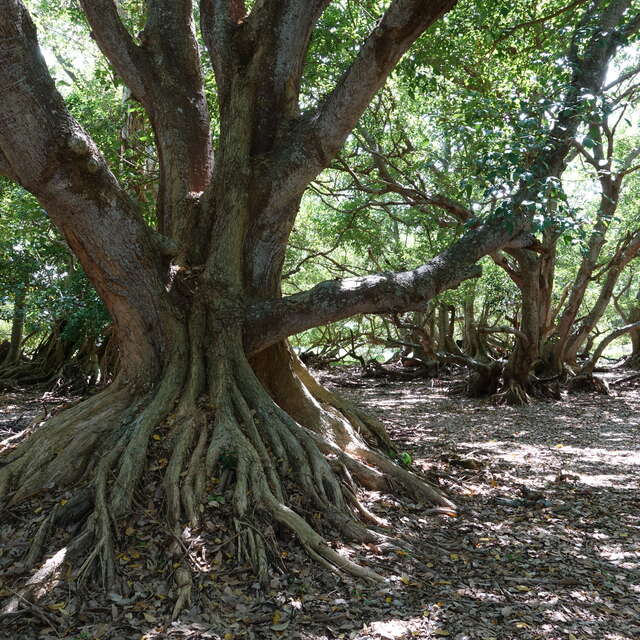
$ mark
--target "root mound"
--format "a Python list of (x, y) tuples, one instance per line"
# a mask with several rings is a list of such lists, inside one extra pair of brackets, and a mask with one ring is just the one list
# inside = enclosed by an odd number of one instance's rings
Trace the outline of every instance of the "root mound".
[[(336, 550), (335, 541), (347, 540), (375, 545), (378, 549), (411, 549), (411, 541), (397, 539), (387, 522), (368, 511), (361, 501), (362, 490), (410, 494), (415, 502), (432, 503), (452, 514), (456, 506), (422, 478), (396, 464), (379, 446), (389, 450), (390, 443), (382, 426), (319, 385), (297, 360), (289, 360), (270, 395), (243, 356), (215, 360), (217, 367), (201, 377), (192, 370), (177, 382), (175, 370), (153, 390), (132, 399), (130, 386), (113, 384), (108, 390), (50, 419), (22, 441), (0, 447), (0, 496), (6, 507), (15, 511), (33, 494), (45, 495), (46, 516), (41, 515), (31, 544), (21, 564), (21, 569), (37, 568), (44, 554), (54, 552), (5, 607), (5, 614), (15, 613), (48, 582), (63, 577), (82, 581), (95, 576), (110, 591), (122, 584), (120, 568), (132, 531), (142, 528), (152, 540), (162, 540), (167, 562), (173, 568), (174, 618), (188, 604), (193, 594), (193, 575), (206, 569), (216, 548), (233, 555), (239, 565), (249, 566), (263, 583), (280, 557), (278, 534), (292, 533), (310, 557), (332, 570), (379, 582), (381, 575)], [(224, 537), (216, 528), (221, 518), (226, 524)]]

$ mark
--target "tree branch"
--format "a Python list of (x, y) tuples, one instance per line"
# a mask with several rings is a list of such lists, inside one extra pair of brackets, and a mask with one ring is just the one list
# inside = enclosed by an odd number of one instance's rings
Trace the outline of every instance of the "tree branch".
[(82, 6), (100, 48), (135, 96), (144, 106), (151, 120), (156, 140), (160, 170), (160, 180), (158, 200), (158, 227), (161, 232), (172, 237), (179, 243), (186, 243), (194, 210), (194, 200), (210, 185), (213, 169), (213, 159), (209, 120), (197, 42), (193, 25), (193, 11), (191, 0), (148, 0), (147, 24), (140, 36), (141, 45), (136, 45), (119, 18), (113, 0), (81, 0)]
[(411, 271), (396, 273), (388, 273), (342, 280), (325, 281), (307, 291), (282, 298), (256, 303), (249, 307), (245, 332), (245, 345), (249, 352), (256, 352), (288, 336), (310, 328), (362, 313), (395, 313), (423, 309), (426, 302), (445, 290), (456, 286), (462, 281), (479, 276), (482, 270), (475, 264), (479, 258), (507, 244), (519, 230), (501, 216), (496, 218), (469, 232), (442, 253), (425, 264)]
[(137, 45), (120, 19), (115, 2), (111, 0), (80, 0), (80, 4), (92, 28), (92, 34), (104, 55), (113, 65), (116, 71), (131, 90), (136, 99), (144, 103), (146, 97), (145, 78), (150, 71), (146, 56), (141, 47)]
[(512, 36), (515, 32), (524, 28), (528, 28), (545, 22), (561, 15), (587, 2), (589, 0), (574, 0), (573, 2), (553, 12), (532, 20), (526, 21), (509, 28), (502, 33), (493, 43), (489, 53), (493, 53), (499, 44)]
[(513, 335), (517, 337), (522, 343), (526, 347), (530, 341), (527, 335), (523, 332), (513, 327), (502, 326), (500, 327), (478, 327), (476, 331), (483, 333), (501, 333)]
[(393, 0), (377, 26), (361, 46), (359, 52), (334, 89), (318, 107), (290, 124), (289, 130), (281, 138), (282, 143), (272, 159), (270, 172), (265, 173), (263, 182), (256, 190), (267, 194), (259, 216), (250, 232), (251, 239), (247, 248), (248, 279), (252, 287), (259, 288), (266, 281), (273, 281), (277, 278), (282, 265), (284, 247), (296, 216), (302, 194), (309, 184), (336, 156), (346, 138), (377, 91), (381, 88), (389, 74), (400, 58), (420, 34), (442, 15), (456, 4), (457, 0)]
[(598, 360), (608, 345), (617, 338), (635, 329), (640, 328), (640, 321), (637, 321), (617, 329), (608, 334), (598, 345), (592, 356), (582, 367), (580, 371), (580, 375), (592, 375)]
[(321, 164), (324, 168), (335, 156), (376, 92), (382, 87), (391, 71), (405, 52), (418, 37), (439, 18), (454, 7), (458, 0), (394, 0), (376, 27), (362, 45), (356, 57), (331, 93), (326, 97), (313, 117), (312, 124), (306, 138), (312, 139)]
[(230, 76), (233, 66), (233, 59), (236, 53), (231, 42), (232, 34), (239, 26), (242, 20), (247, 14), (242, 0), (200, 0), (200, 27), (214, 72), (220, 97), (221, 103), (226, 101), (231, 80)]
[(166, 294), (159, 268), (159, 253), (154, 246), (147, 227), (131, 200), (117, 182), (92, 139), (70, 115), (48, 71), (38, 46), (35, 27), (24, 5), (18, 0), (5, 0), (0, 11), (0, 85), (3, 89), (0, 105), (0, 147), (15, 179), (38, 199), (77, 257), (117, 323), (122, 347), (129, 355), (132, 368), (137, 365), (153, 367), (159, 365), (153, 354), (156, 346), (164, 341), (161, 318), (149, 317), (145, 309), (157, 309), (159, 300), (165, 299)]

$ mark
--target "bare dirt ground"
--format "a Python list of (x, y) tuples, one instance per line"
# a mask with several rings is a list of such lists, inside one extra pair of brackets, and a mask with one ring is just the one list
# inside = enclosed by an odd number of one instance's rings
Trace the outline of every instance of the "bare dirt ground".
[[(53, 585), (37, 604), (23, 603), (18, 614), (0, 619), (0, 638), (60, 638), (114, 640), (169, 638), (344, 640), (388, 640), (440, 638), (459, 640), (629, 640), (640, 635), (640, 389), (627, 386), (613, 396), (573, 395), (563, 401), (513, 408), (451, 396), (448, 381), (381, 382), (364, 380), (352, 372), (322, 373), (323, 381), (383, 418), (394, 438), (401, 458), (442, 486), (460, 509), (456, 517), (434, 513), (429, 506), (370, 492), (363, 497), (372, 511), (388, 520), (398, 533), (417, 540), (418, 552), (383, 554), (378, 548), (335, 545), (353, 559), (370, 565), (388, 578), (383, 585), (366, 584), (327, 572), (310, 561), (295, 544), (267, 527), (264, 536), (280, 535), (279, 565), (266, 589), (254, 582), (248, 569), (236, 567), (232, 552), (233, 533), (226, 529), (224, 496), (211, 500), (212, 513), (203, 532), (186, 532), (185, 561), (201, 573), (192, 603), (176, 622), (171, 620), (173, 565), (167, 565), (162, 551), (172, 540), (154, 538), (147, 533), (161, 515), (161, 504), (146, 503), (121, 528), (127, 551), (118, 556), (124, 580), (119, 592), (103, 593), (95, 583)], [(55, 493), (0, 515), (0, 602), (11, 598), (25, 576), (19, 562), (34, 531), (26, 526), (38, 508), (44, 512), (61, 497)], [(43, 406), (35, 394), (12, 394), (0, 406), (0, 440), (20, 430)]]

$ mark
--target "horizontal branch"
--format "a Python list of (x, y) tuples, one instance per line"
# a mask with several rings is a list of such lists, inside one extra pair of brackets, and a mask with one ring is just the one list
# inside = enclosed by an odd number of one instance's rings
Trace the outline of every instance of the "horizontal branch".
[(258, 351), (289, 335), (320, 325), (364, 313), (391, 313), (422, 309), (427, 301), (446, 289), (456, 286), (464, 280), (482, 275), (479, 266), (468, 265), (458, 270), (442, 263), (438, 257), (428, 263), (412, 271), (382, 274), (322, 282), (308, 291), (260, 304), (250, 310), (248, 320), (247, 347), (250, 352)]
[(517, 337), (525, 346), (529, 344), (529, 339), (527, 335), (523, 332), (513, 327), (503, 326), (497, 327), (478, 327), (477, 331), (481, 333), (501, 333), (513, 335)]
[(498, 249), (522, 234), (523, 221), (507, 220), (497, 217), (470, 231), (443, 252), (425, 264), (411, 271), (375, 275), (322, 282), (309, 290), (283, 298), (256, 303), (249, 308), (245, 328), (245, 345), (248, 351), (254, 353), (282, 339), (310, 328), (363, 313), (394, 313), (423, 310), (425, 303), (443, 291), (455, 287), (464, 280), (477, 277), (481, 274), (481, 269), (475, 263), (482, 257)]

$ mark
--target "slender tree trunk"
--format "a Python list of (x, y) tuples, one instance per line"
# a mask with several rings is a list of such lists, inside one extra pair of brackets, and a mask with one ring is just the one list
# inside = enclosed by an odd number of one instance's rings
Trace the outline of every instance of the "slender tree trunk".
[(10, 343), (9, 349), (0, 368), (6, 369), (18, 364), (21, 356), (22, 341), (26, 311), (27, 295), (28, 283), (24, 282), (15, 291)]
[(593, 307), (587, 315), (568, 338), (564, 352), (565, 362), (576, 367), (578, 353), (604, 313), (612, 298), (614, 290), (620, 276), (627, 264), (640, 253), (640, 231), (636, 231), (633, 235), (628, 238), (617, 251), (608, 266), (605, 278)]
[[(632, 349), (631, 353), (627, 359), (626, 364), (631, 367), (640, 369), (640, 329), (635, 328), (629, 331), (631, 341)], [(640, 321), (640, 289), (639, 289), (636, 297), (636, 301), (630, 312), (628, 313), (626, 321), (629, 325)]]

